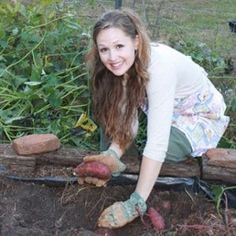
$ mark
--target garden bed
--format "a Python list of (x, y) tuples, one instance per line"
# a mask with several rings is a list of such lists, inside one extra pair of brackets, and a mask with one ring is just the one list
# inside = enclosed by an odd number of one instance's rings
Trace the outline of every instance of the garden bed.
[[(144, 216), (143, 221), (139, 218), (122, 228), (113, 230), (103, 229), (98, 229), (96, 225), (97, 220), (102, 210), (116, 201), (126, 200), (133, 191), (135, 187), (135, 183), (130, 183), (114, 182), (105, 187), (99, 188), (87, 185), (81, 186), (74, 182), (53, 182), (33, 181), (29, 182), (25, 181), (17, 181), (9, 178), (9, 174), (3, 171), (0, 183), (0, 235), (15, 235), (46, 236), (57, 235), (74, 236), (81, 235), (85, 236), (106, 235), (127, 235), (131, 236), (144, 235), (213, 235), (217, 236), (228, 235), (236, 235), (236, 214), (235, 209), (222, 208), (221, 214), (218, 214), (214, 203), (201, 191), (196, 191), (192, 188), (184, 187), (180, 189), (172, 186), (163, 188), (163, 185), (157, 184), (153, 190), (148, 200), (148, 206), (158, 209), (161, 214), (165, 219), (166, 229), (160, 232), (156, 231), (151, 224), (147, 215)], [(63, 167), (52, 165), (40, 165), (30, 174), (25, 173), (25, 178), (37, 179), (49, 176), (58, 176), (66, 178), (72, 178), (73, 167)], [(13, 176), (19, 176), (23, 174), (16, 169)]]

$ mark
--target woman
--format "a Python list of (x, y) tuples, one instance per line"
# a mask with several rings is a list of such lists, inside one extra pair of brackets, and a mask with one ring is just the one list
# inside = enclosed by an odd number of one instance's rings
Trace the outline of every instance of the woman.
[[(226, 108), (222, 96), (208, 79), (206, 71), (188, 57), (164, 44), (151, 44), (144, 27), (138, 16), (128, 10), (115, 10), (106, 13), (96, 22), (93, 32), (93, 43), (88, 56), (92, 75), (92, 93), (95, 116), (111, 142), (107, 150), (98, 155), (85, 157), (83, 161), (97, 160), (107, 165), (115, 176), (124, 171), (125, 167), (120, 158), (134, 139), (138, 129), (138, 121), (137, 114), (140, 106), (147, 115), (147, 139), (143, 154), (139, 177), (136, 188), (127, 201), (115, 203), (103, 211), (98, 221), (98, 226), (102, 227), (117, 228), (125, 225), (146, 212), (146, 201), (151, 192), (164, 160), (178, 161), (185, 160), (188, 155), (199, 156), (208, 149), (215, 147), (222, 136), (230, 119), (224, 113)], [(106, 182), (96, 178), (88, 177), (80, 181), (94, 184), (102, 187)]]

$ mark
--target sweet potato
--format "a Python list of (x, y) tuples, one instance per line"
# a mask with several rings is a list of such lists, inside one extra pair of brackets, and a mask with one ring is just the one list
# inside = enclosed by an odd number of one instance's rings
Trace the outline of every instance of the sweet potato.
[(152, 207), (151, 206), (148, 210), (148, 215), (152, 223), (155, 228), (155, 229), (159, 230), (163, 230), (165, 227), (165, 223), (163, 217), (159, 214), (157, 210), (156, 210)]
[(84, 162), (78, 165), (74, 170), (74, 174), (80, 177), (95, 177), (101, 179), (107, 179), (111, 178), (111, 172), (109, 168), (109, 167), (102, 163), (97, 161), (91, 161), (89, 162)]

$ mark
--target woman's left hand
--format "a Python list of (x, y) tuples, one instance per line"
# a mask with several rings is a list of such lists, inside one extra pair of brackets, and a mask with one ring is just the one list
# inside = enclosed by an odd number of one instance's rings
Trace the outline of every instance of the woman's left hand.
[(123, 226), (132, 221), (139, 216), (144, 214), (147, 210), (147, 206), (143, 198), (136, 192), (132, 193), (129, 199), (123, 202), (117, 202), (112, 205), (104, 210), (100, 216), (98, 220), (98, 227), (111, 228), (119, 228)]

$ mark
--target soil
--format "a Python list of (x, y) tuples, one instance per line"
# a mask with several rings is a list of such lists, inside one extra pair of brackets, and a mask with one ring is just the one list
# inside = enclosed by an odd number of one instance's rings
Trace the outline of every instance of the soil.
[[(167, 235), (170, 236), (179, 235), (183, 236), (188, 235), (212, 235), (216, 236), (231, 235), (236, 235), (236, 216), (235, 209), (231, 209), (225, 208), (218, 214), (214, 203), (201, 192), (197, 193), (187, 190), (181, 191), (177, 191), (173, 189), (161, 190), (157, 187), (154, 188), (148, 200), (148, 206), (157, 209), (164, 219), (166, 226), (164, 230), (160, 231), (155, 230), (150, 221), (148, 215), (137, 219), (122, 228), (113, 230), (97, 228), (96, 222), (103, 209), (118, 201), (126, 200), (134, 190), (135, 184), (122, 184), (103, 187), (97, 187), (86, 185), (82, 186), (75, 183), (69, 183), (62, 186), (55, 186), (43, 184), (12, 180), (3, 175), (0, 181), (0, 235), (7, 236), (94, 236), (102, 235), (133, 236)], [(71, 176), (73, 168), (58, 167), (52, 166), (40, 166), (31, 176)]]

